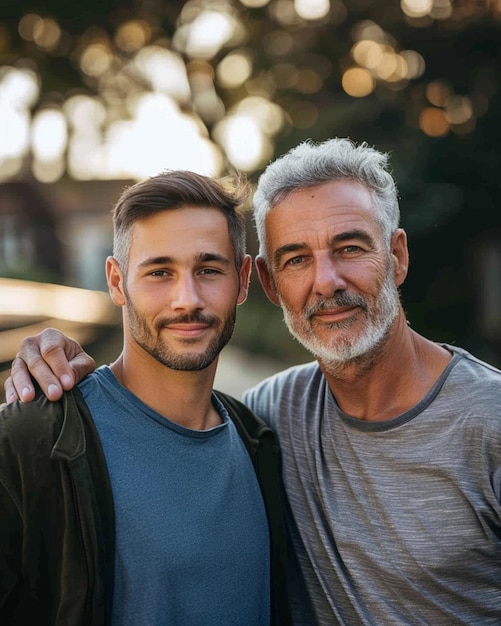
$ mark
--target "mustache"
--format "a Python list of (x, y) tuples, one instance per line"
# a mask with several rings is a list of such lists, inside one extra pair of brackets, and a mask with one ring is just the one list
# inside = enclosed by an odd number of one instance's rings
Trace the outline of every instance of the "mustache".
[(368, 309), (368, 304), (365, 298), (358, 294), (352, 294), (345, 292), (335, 293), (331, 298), (317, 300), (316, 302), (305, 307), (305, 315), (310, 318), (320, 311), (329, 310), (334, 311), (338, 308), (345, 307), (359, 307), (365, 311)]
[(161, 329), (165, 326), (172, 324), (181, 324), (198, 323), (205, 324), (211, 326), (219, 322), (218, 318), (214, 316), (206, 316), (199, 312), (196, 311), (190, 314), (185, 314), (170, 318), (164, 318), (158, 321), (156, 325), (157, 329)]

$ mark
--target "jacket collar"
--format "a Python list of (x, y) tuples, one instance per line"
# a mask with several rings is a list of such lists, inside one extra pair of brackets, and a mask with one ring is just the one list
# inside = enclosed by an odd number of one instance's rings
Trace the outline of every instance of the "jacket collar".
[(51, 459), (58, 460), (72, 460), (76, 459), (84, 454), (86, 450), (86, 444), (85, 433), (83, 423), (79, 416), (79, 411), (82, 411), (82, 406), (78, 407), (75, 393), (80, 393), (72, 390), (64, 393), (62, 400), (60, 402), (63, 413), (63, 421), (60, 433), (51, 451)]

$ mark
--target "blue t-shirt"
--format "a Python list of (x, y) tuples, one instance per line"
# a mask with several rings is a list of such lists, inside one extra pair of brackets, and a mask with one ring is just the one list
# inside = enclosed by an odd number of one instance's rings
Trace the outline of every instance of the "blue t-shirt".
[(109, 470), (116, 516), (116, 546), (112, 622), (113, 626), (212, 626), (262, 626), (270, 622), (269, 538), (266, 514), (259, 486), (247, 451), (226, 411), (213, 394), (213, 401), (223, 420), (222, 424), (208, 430), (191, 430), (172, 422), (155, 412), (117, 382), (109, 367), (103, 366), (82, 381), (79, 387), (96, 423)]

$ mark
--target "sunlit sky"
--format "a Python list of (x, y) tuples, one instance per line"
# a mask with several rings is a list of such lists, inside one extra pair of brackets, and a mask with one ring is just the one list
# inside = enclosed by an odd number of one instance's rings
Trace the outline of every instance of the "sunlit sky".
[[(33, 176), (41, 182), (56, 182), (65, 174), (76, 180), (141, 179), (167, 168), (183, 168), (217, 176), (230, 166), (245, 172), (255, 172), (273, 156), (274, 140), (287, 124), (305, 129), (314, 125), (319, 115), (314, 103), (306, 98), (320, 91), (331, 69), (328, 58), (323, 65), (313, 58), (310, 65), (299, 69), (286, 61), (291, 34), (278, 28), (263, 43), (274, 60), (268, 72), (256, 72), (245, 26), (229, 1), (221, 0), (214, 11), (211, 3), (188, 0), (181, 11), (172, 41), (156, 39), (147, 23), (139, 19), (125, 21), (118, 25), (112, 41), (102, 33), (86, 38), (76, 58), (80, 72), (96, 89), (62, 94), (52, 100), (42, 97), (41, 76), (28, 60), (0, 67), (0, 182), (15, 178), (29, 159)], [(402, 89), (425, 72), (425, 60), (414, 50), (399, 50), (396, 42), (375, 23), (365, 20), (354, 29), (350, 63), (342, 71), (341, 88), (354, 99), (371, 96), (379, 82), (394, 90)], [(459, 96), (444, 82), (429, 83), (426, 106), (421, 107), (418, 124), (423, 132), (434, 137), (444, 135), (452, 128), (460, 132), (472, 131), (475, 119), (486, 105), (477, 94)], [(327, 19), (342, 23), (346, 16), (346, 6), (339, 0), (295, 0), (291, 1), (239, 0), (248, 10), (270, 5), (277, 23), (286, 25), (298, 20), (315, 22)], [(56, 20), (30, 12), (19, 21), (19, 35), (48, 54), (62, 46), (64, 34)], [(409, 19), (430, 16), (436, 20), (449, 18), (453, 7), (450, 0), (401, 0), (400, 8)], [(297, 109), (285, 110), (275, 102), (275, 92), (282, 87), (295, 89), (305, 97)], [(232, 90), (231, 107), (223, 105), (218, 89)]]

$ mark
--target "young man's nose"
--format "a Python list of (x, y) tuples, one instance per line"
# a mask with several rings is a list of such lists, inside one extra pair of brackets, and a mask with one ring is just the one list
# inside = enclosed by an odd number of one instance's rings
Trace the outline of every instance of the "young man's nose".
[(173, 292), (171, 304), (173, 309), (197, 309), (202, 307), (203, 303), (199, 287), (197, 284), (196, 277), (189, 275), (184, 275), (177, 278), (176, 282), (173, 288)]

